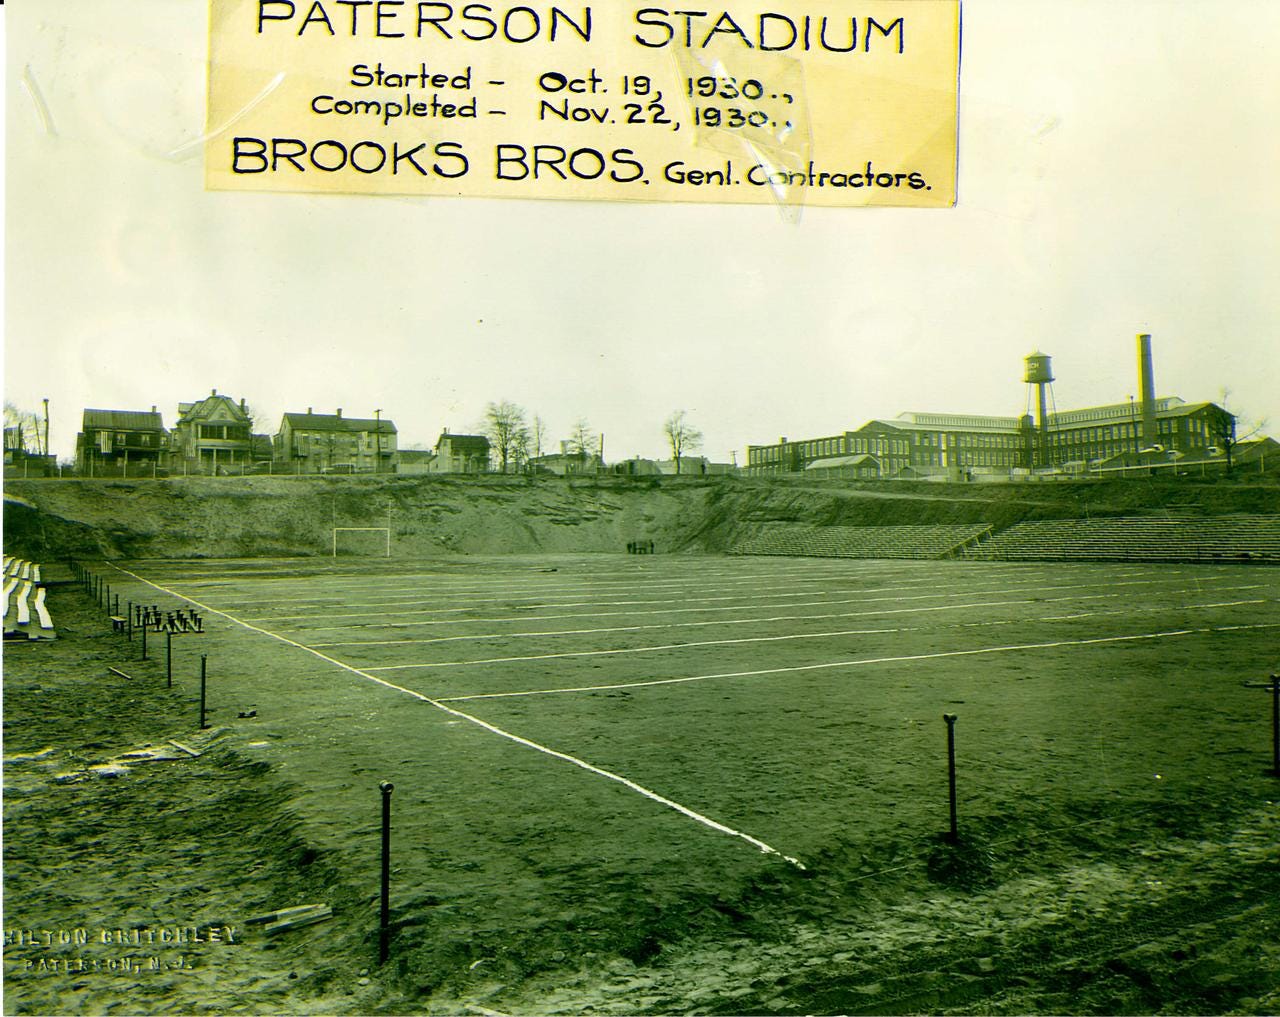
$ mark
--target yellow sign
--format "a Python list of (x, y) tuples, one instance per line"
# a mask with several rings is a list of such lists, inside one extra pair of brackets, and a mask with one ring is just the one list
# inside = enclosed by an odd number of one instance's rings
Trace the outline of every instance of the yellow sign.
[(698, 10), (624, 3), (512, 5), (411, 0), (211, 0), (206, 182), (212, 189), (576, 199), (940, 207), (955, 203), (959, 26), (959, 0), (872, 0), (855, 4), (777, 0), (766, 9), (734, 1)]

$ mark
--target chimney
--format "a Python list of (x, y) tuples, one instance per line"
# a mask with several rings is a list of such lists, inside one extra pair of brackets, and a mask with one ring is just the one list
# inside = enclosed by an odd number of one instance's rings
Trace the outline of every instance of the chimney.
[(336, 408), (336, 417), (341, 420), (342, 414), (342, 408)]
[(1158, 442), (1156, 414), (1153, 364), (1150, 334), (1138, 334), (1138, 341), (1142, 426), (1142, 444), (1146, 449), (1151, 447)]
[(215, 388), (211, 390), (211, 396), (216, 396), (217, 392), (216, 388)]
[(306, 412), (308, 416), (312, 415), (313, 411), (313, 408), (309, 406)]
[(241, 412), (247, 412), (246, 400), (243, 397), (240, 401), (240, 408)]
[(157, 413), (157, 406), (152, 404), (150, 412), (153, 414)]

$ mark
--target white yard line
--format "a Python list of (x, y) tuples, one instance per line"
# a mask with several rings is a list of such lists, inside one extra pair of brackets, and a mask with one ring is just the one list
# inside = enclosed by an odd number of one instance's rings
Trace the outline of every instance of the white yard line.
[(1170, 638), (1206, 632), (1280, 628), (1280, 623), (1227, 626), (1200, 629), (1188, 629), (1120, 636), (1024, 644), (910, 655), (869, 658), (776, 668), (700, 675), (626, 683), (440, 697), (438, 701), (442, 703), (574, 693), (609, 691), (689, 683), (726, 678), (741, 678), (883, 664), (1066, 647)]
[[(369, 576), (364, 582), (347, 591), (307, 595), (298, 594), (244, 599), (234, 598), (228, 609), (278, 603), (293, 605), (315, 604), (321, 609), (331, 602), (347, 606), (380, 605), (391, 606), (404, 596), (414, 596), (418, 602), (425, 597), (461, 602), (468, 595), (464, 603), (472, 606), (486, 603), (507, 604), (518, 598), (516, 589), (485, 590), (453, 587), (443, 583), (400, 586)], [(774, 580), (785, 586), (800, 584), (830, 584), (833, 578), (876, 580), (875, 575), (838, 573), (814, 576), (812, 572), (798, 573), (766, 573), (745, 578), (720, 579), (721, 573), (701, 575), (677, 582), (638, 582), (636, 576), (617, 584), (624, 592), (650, 592), (670, 587), (682, 590), (716, 591), (738, 586), (759, 587)], [(916, 579), (893, 574), (894, 586), (872, 586), (856, 591), (860, 593), (906, 591), (918, 588), (979, 590), (984, 589), (1042, 588), (1045, 582), (1035, 574), (1023, 582), (1010, 584), (1006, 579), (975, 583), (965, 576), (955, 576), (953, 581), (940, 583), (938, 575), (930, 574)], [(529, 597), (552, 597), (593, 596), (607, 588), (602, 584), (577, 581), (559, 586), (527, 584), (518, 589), (531, 591)], [(1113, 578), (1125, 580), (1154, 575), (1149, 572), (1125, 572)], [(1151, 582), (1171, 582), (1167, 572)], [(366, 602), (354, 600), (366, 594), (377, 594)], [(303, 583), (308, 591), (314, 589), (315, 583)], [(1060, 574), (1054, 572), (1051, 578), (1060, 579)]]
[[(794, 633), (772, 636), (758, 636), (651, 645), (639, 647), (612, 648), (437, 662), (374, 666), (366, 666), (365, 670), (372, 672), (398, 671), (523, 662), (554, 659), (594, 657), (669, 651), (703, 647), (780, 642), (820, 638), (902, 633), (913, 629), (879, 629), (830, 630), (812, 633)], [(958, 608), (1008, 606), (1030, 603), (1029, 601), (997, 601), (980, 604), (904, 609), (897, 611), (869, 612), (875, 614), (920, 613), (953, 610)], [(1173, 605), (1150, 610), (1161, 612), (1177, 610), (1200, 610), (1217, 607), (1263, 604), (1265, 600), (1254, 600), (1208, 605)], [(1036, 622), (1042, 619), (1023, 619), (1024, 623)], [(1140, 609), (1122, 614), (1141, 613), (1145, 609)], [(1092, 611), (1089, 616), (1100, 614)]]
[[(406, 645), (428, 645), (436, 643), (574, 636), (733, 625), (762, 625), (796, 621), (807, 622), (866, 616), (878, 613), (909, 613), (917, 609), (905, 609), (897, 612), (869, 612), (861, 610), (820, 614), (814, 613), (655, 623), (626, 626), (601, 626), (577, 629), (510, 631), (379, 640), (353, 640), (326, 642), (308, 642), (309, 646), (316, 648), (362, 647)], [(1106, 614), (1124, 614), (1183, 608), (1231, 606), (1267, 603), (1265, 599), (1205, 605), (1173, 605), (1154, 608), (1139, 608), (1118, 612), (1086, 612), (1070, 615), (1040, 617), (1042, 621), (1089, 617)], [(1085, 600), (1116, 599), (1129, 595), (1124, 593), (1113, 593), (1038, 599), (1036, 603), (1076, 602)], [(1220, 588), (1214, 592), (1256, 589), (1259, 584)], [(537, 619), (513, 618), (502, 621), (524, 621)], [(1015, 601), (1009, 603), (1024, 604), (1034, 601)], [(883, 631), (912, 631), (896, 629)], [(306, 631), (325, 631), (314, 628)]]
[[(283, 583), (301, 586), (309, 593), (322, 588), (326, 593), (309, 596), (256, 597), (260, 603), (328, 598), (343, 599), (368, 589), (374, 583), (379, 590), (419, 591), (437, 597), (471, 593), (497, 595), (528, 589), (532, 591), (588, 587), (580, 592), (591, 593), (615, 582), (632, 591), (639, 585), (654, 588), (648, 580), (664, 583), (672, 578), (697, 585), (727, 577), (732, 585), (755, 585), (768, 580), (790, 580), (828, 582), (833, 578), (856, 580), (874, 579), (884, 572), (898, 581), (918, 585), (936, 582), (936, 561), (894, 560), (889, 565), (883, 560), (806, 559), (803, 567), (785, 571), (763, 570), (753, 573), (730, 569), (699, 568), (695, 571), (667, 571), (681, 559), (665, 557), (660, 571), (650, 569), (603, 573), (557, 573), (563, 580), (558, 587), (538, 579), (514, 585), (496, 576), (491, 585), (453, 585), (461, 581), (471, 584), (482, 577), (464, 573), (418, 573), (352, 574), (339, 577), (350, 582), (334, 583), (322, 572), (285, 578), (249, 577), (255, 584)], [(982, 566), (987, 572), (993, 564), (1000, 565), (1004, 575), (1062, 577), (1063, 569), (1044, 568), (1041, 563), (983, 563), (949, 562), (948, 573), (961, 577)], [(226, 588), (237, 581), (224, 579), (204, 583), (178, 575), (161, 577), (191, 587)], [(1147, 569), (1133, 571), (1131, 566), (1114, 565), (1127, 569), (1114, 575), (1122, 579), (1156, 574)], [(900, 575), (903, 567), (928, 573), (918, 580)], [(425, 583), (401, 584), (405, 579), (429, 580)], [(1166, 576), (1181, 574), (1171, 571), (1158, 574)]]
[[(793, 593), (775, 592), (764, 594), (738, 593), (707, 597), (667, 596), (655, 599), (601, 601), (597, 599), (570, 601), (561, 603), (547, 600), (528, 604), (512, 603), (510, 598), (475, 602), (455, 607), (388, 611), (379, 610), (333, 613), (321, 610), (309, 614), (257, 616), (247, 619), (251, 621), (298, 621), (317, 617), (342, 619), (349, 618), (392, 616), (407, 616), (427, 614), (459, 614), (492, 604), (504, 605), (513, 611), (523, 611), (597, 606), (614, 607), (638, 606), (669, 603), (676, 598), (683, 603), (703, 603), (752, 600), (764, 596), (787, 598), (813, 596), (813, 591), (798, 591)], [(446, 592), (440, 591), (429, 595), (433, 598), (453, 600)], [(589, 596), (588, 592), (578, 596)]]
[[(484, 561), (472, 566), (433, 562), (427, 571), (397, 571), (392, 567), (384, 573), (393, 578), (446, 579), (476, 583), (507, 584), (520, 582), (525, 574), (531, 577), (551, 575), (609, 578), (651, 574), (718, 574), (740, 576), (754, 571), (764, 574), (790, 571), (796, 574), (809, 574), (814, 567), (840, 571), (894, 571), (896, 565), (929, 565), (929, 561), (909, 560), (809, 558), (712, 558), (710, 565), (706, 556), (673, 554), (654, 556), (639, 560), (618, 554), (605, 553), (583, 556), (534, 555), (489, 571)], [(198, 585), (225, 585), (236, 582), (240, 572), (235, 566), (248, 563), (256, 581), (269, 584), (292, 583), (314, 577), (332, 581), (367, 581), (370, 573), (365, 568), (355, 571), (329, 571), (323, 563), (332, 560), (327, 558), (226, 559), (227, 571), (191, 571), (181, 561), (167, 569), (161, 560), (153, 561), (163, 579)], [(1041, 568), (1044, 562), (1004, 562), (996, 564), (1010, 568)], [(260, 575), (266, 569), (296, 572), (291, 575)], [(994, 563), (955, 561), (956, 565), (988, 566)], [(381, 568), (388, 565), (384, 557), (368, 561)], [(302, 571), (302, 566), (311, 566), (311, 571)]]
[[(534, 616), (517, 615), (500, 618), (487, 617), (399, 623), (387, 622), (383, 627), (435, 624), (541, 620), (575, 617), (604, 617), (614, 615), (689, 613), (701, 611), (741, 611), (741, 606), (734, 605), (729, 607), (671, 608), (652, 611), (623, 611)], [(458, 615), (475, 608), (471, 607), (429, 608), (399, 611), (363, 611), (336, 613), (317, 612), (303, 615), (253, 616), (245, 620), (253, 622), (270, 622), (362, 618), (402, 617), (420, 615)], [(866, 593), (879, 593), (907, 588), (892, 587), (857, 592), (856, 596), (839, 599), (826, 598), (790, 604), (769, 603), (755, 606), (768, 607), (838, 605), (932, 599), (948, 596), (979, 596), (998, 591), (968, 589), (958, 594), (943, 592), (882, 597), (867, 597)], [(668, 597), (656, 600), (604, 601), (584, 601), (575, 603), (510, 605), (515, 612), (592, 606), (621, 607), (669, 603), (675, 598)], [(747, 601), (763, 598), (791, 598), (813, 596), (812, 590), (792, 593), (745, 594), (703, 598), (679, 598), (681, 603), (704, 603), (728, 600)], [(1029, 592), (1040, 593), (1074, 589), (1096, 589), (1099, 583), (1091, 583), (1051, 585), (1031, 584), (1024, 588)], [(1106, 583), (1108, 587), (1163, 585), (1165, 580), (1134, 580)], [(310, 630), (347, 629), (350, 624), (329, 626), (307, 626)], [(1001, 587), (998, 592), (1016, 592), (1020, 587)], [(935, 584), (933, 590), (946, 590), (952, 588)]]
[[(524, 584), (518, 587), (500, 588), (458, 588), (443, 584), (417, 584), (403, 585), (393, 582), (366, 583), (354, 588), (356, 597), (366, 592), (379, 595), (372, 603), (409, 596), (425, 596), (477, 603), (500, 603), (523, 597), (567, 597), (622, 592), (698, 589), (727, 589), (735, 587), (759, 587), (763, 582), (775, 580), (781, 585), (830, 584), (833, 577), (826, 575), (816, 576), (810, 575), (767, 576), (742, 579), (718, 579), (699, 576), (688, 579), (655, 579), (651, 582), (635, 576), (630, 580), (600, 584), (581, 580), (568, 583)], [(247, 605), (280, 603), (295, 604), (351, 603), (352, 593), (326, 592), (320, 593), (258, 597), (237, 602)], [(931, 581), (932, 577), (921, 579), (912, 585), (923, 585)]]
[[(578, 612), (563, 614), (425, 620), (410, 622), (381, 622), (359, 623), (357, 627), (370, 627), (376, 629), (397, 629), (475, 624), (522, 624), (535, 621), (686, 614), (708, 614), (718, 612), (739, 612), (745, 609), (756, 609), (842, 606), (852, 604), (867, 604), (885, 600), (896, 602), (913, 599), (938, 599), (934, 597), (903, 597), (873, 598), (856, 597), (839, 600), (823, 600), (783, 604), (771, 603), (746, 606), (696, 607), (638, 611)], [(751, 618), (719, 619), (697, 622), (665, 623), (661, 625), (624, 627), (619, 630), (648, 627), (655, 628), (724, 624), (742, 624), (760, 621), (817, 620), (856, 616), (860, 617), (890, 613), (908, 613), (916, 608), (898, 610), (856, 611), (782, 616), (760, 619)], [(1043, 597), (1009, 603), (1047, 603), (1118, 598), (1128, 594), (1112, 593), (1049, 598)], [(293, 628), (296, 634), (325, 632), (333, 630), (348, 631), (358, 623), (349, 623), (344, 625), (318, 625)], [(489, 633), (427, 638), (425, 642), (481, 638), (502, 637), (502, 633)], [(1261, 588), (1262, 583), (1219, 588), (1225, 590), (1245, 590)], [(570, 630), (572, 635), (591, 630)], [(1083, 584), (1082, 588), (1095, 588), (1096, 584)], [(317, 646), (346, 644), (312, 643)], [(352, 641), (352, 646), (365, 641)], [(606, 627), (595, 631), (610, 631)], [(401, 641), (386, 641), (390, 645)]]
[(582, 651), (569, 651), (557, 653), (440, 662), (364, 667), (368, 672), (379, 672), (438, 668), (570, 658), (604, 656), (689, 649), (701, 647), (787, 641), (837, 636), (888, 634), (897, 633), (899, 629), (857, 629), (841, 631), (750, 637), (655, 645), (637, 647)]
[(109, 562), (116, 570), (155, 589), (188, 602), (211, 614), (218, 615), (242, 627), (303, 651), (368, 681), (402, 693), (508, 740), (578, 767), (586, 771), (613, 781), (708, 828), (739, 839), (764, 853), (779, 857), (800, 869), (805, 868), (797, 859), (786, 855), (759, 839), (716, 821), (618, 774), (596, 766), (576, 757), (525, 738), (410, 689), (391, 683), (272, 631), (256, 626)]

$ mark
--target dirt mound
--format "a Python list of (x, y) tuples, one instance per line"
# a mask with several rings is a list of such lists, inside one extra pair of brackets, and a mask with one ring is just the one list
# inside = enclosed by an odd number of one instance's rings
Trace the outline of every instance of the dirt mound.
[[(802, 479), (688, 478), (531, 479), (491, 475), (475, 477), (259, 477), (116, 481), (86, 480), (11, 481), (5, 500), (6, 551), (46, 560), (68, 557), (225, 557), (317, 555), (332, 553), (335, 527), (390, 527), (396, 557), (418, 557), (449, 553), (619, 552), (631, 541), (653, 541), (657, 552), (721, 552), (760, 533), (768, 524), (799, 523), (815, 526), (991, 525), (997, 531), (1024, 520), (1149, 514), (1208, 515), (1232, 512), (1274, 512), (1278, 501), (1275, 484), (1122, 481), (1049, 484), (821, 483)], [(385, 533), (341, 534), (340, 550), (375, 555), (385, 549)]]

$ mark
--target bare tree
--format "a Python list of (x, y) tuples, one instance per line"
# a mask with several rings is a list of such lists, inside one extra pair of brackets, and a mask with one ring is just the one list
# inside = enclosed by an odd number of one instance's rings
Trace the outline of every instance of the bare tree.
[(6, 446), (29, 453), (44, 454), (42, 418), (33, 411), (22, 410), (9, 400), (4, 402), (4, 425), (7, 440)]
[(664, 432), (669, 443), (676, 466), (677, 475), (681, 472), (681, 458), (685, 453), (698, 450), (702, 445), (703, 433), (688, 422), (685, 410), (679, 410), (672, 413), (664, 423)]
[(595, 454), (597, 439), (589, 424), (584, 418), (580, 418), (575, 424), (568, 439), (568, 451), (573, 454), (585, 457), (589, 457)]
[(547, 426), (545, 420), (539, 415), (534, 415), (532, 422), (530, 432), (531, 452), (534, 457), (541, 457), (544, 453), (544, 445), (547, 435)]
[(502, 473), (506, 473), (512, 464), (518, 466), (527, 456), (529, 433), (524, 409), (507, 400), (496, 403), (491, 402), (487, 405), (484, 427), (484, 432), (500, 459)]
[(1222, 412), (1214, 416), (1209, 423), (1209, 433), (1215, 446), (1225, 458), (1225, 472), (1229, 475), (1233, 469), (1235, 449), (1241, 444), (1250, 440), (1260, 434), (1265, 424), (1260, 422), (1242, 427), (1238, 418), (1227, 409), (1230, 390), (1225, 388), (1221, 392)]

